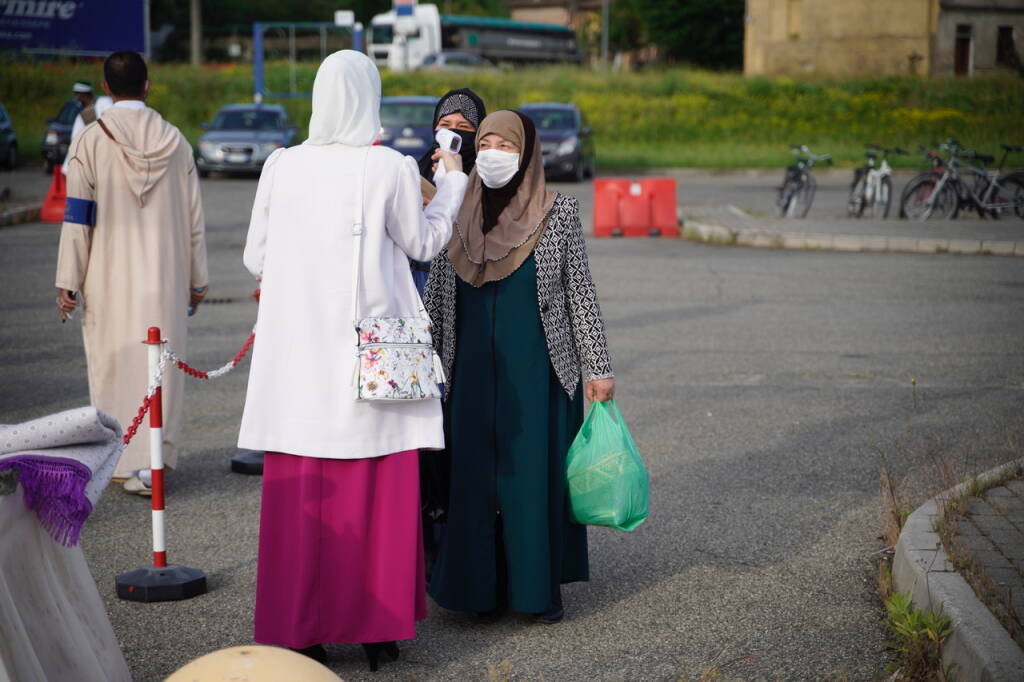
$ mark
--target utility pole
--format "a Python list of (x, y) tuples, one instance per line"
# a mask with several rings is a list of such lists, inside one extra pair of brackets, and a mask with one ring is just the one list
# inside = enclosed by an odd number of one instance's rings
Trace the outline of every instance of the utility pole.
[(191, 54), (191, 61), (192, 65), (197, 66), (201, 64), (202, 60), (202, 54), (201, 50), (202, 36), (201, 5), (201, 0), (190, 0), (190, 32)]
[(601, 45), (601, 58), (602, 64), (606, 69), (609, 64), (609, 8), (610, 0), (602, 0), (602, 22)]

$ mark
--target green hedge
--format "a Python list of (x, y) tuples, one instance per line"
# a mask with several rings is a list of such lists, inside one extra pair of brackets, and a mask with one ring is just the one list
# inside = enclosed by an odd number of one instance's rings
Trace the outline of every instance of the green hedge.
[[(489, 109), (512, 108), (525, 101), (571, 101), (579, 105), (594, 126), (601, 166), (681, 166), (736, 167), (776, 166), (788, 162), (790, 143), (804, 143), (821, 153), (832, 153), (840, 164), (851, 165), (860, 160), (865, 142), (902, 146), (916, 153), (902, 165), (919, 164), (916, 148), (953, 136), (982, 151), (996, 154), (999, 143), (1024, 144), (1021, 122), (1024, 109), (1024, 81), (1010, 74), (970, 79), (938, 78), (819, 79), (757, 78), (687, 69), (670, 69), (631, 74), (609, 74), (570, 67), (460, 73), (382, 74), (384, 95), (415, 94), (439, 95), (451, 87), (471, 87), (484, 97)], [(153, 86), (149, 102), (194, 141), (200, 136), (200, 126), (224, 104), (251, 100), (252, 75), (250, 65), (195, 67), (178, 64), (157, 64), (150, 69)], [(102, 81), (100, 64), (46, 63), (42, 64), (6, 63), (0, 71), (0, 97), (12, 115), (25, 157), (35, 156), (47, 117), (54, 116), (76, 78)], [(292, 76), (289, 63), (271, 63), (266, 72), (271, 90), (286, 90)], [(308, 99), (281, 100), (304, 130), (311, 106)], [(293, 75), (299, 89), (310, 89), (316, 64), (296, 64)]]

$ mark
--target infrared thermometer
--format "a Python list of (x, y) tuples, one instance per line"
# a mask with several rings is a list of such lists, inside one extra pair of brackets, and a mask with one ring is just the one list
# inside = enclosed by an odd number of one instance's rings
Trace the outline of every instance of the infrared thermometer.
[(457, 155), (461, 150), (462, 140), (461, 136), (449, 129), (439, 129), (435, 135), (435, 139), (439, 146), (443, 151), (450, 152)]

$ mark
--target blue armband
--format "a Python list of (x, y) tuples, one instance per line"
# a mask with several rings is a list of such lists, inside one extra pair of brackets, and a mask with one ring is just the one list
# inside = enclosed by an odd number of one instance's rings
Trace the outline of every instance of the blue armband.
[(63, 221), (94, 227), (96, 222), (96, 201), (81, 199), (67, 196)]

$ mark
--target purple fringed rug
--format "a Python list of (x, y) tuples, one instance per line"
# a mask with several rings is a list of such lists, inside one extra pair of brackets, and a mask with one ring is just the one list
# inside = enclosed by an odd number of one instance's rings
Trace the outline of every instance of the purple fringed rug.
[(93, 505), (84, 492), (93, 472), (85, 464), (72, 459), (26, 453), (7, 457), (0, 461), (0, 472), (12, 468), (18, 470), (18, 481), (23, 488), (23, 496), (26, 507), (36, 512), (41, 523), (55, 541), (65, 546), (74, 546), (78, 542), (82, 527), (92, 511)]

